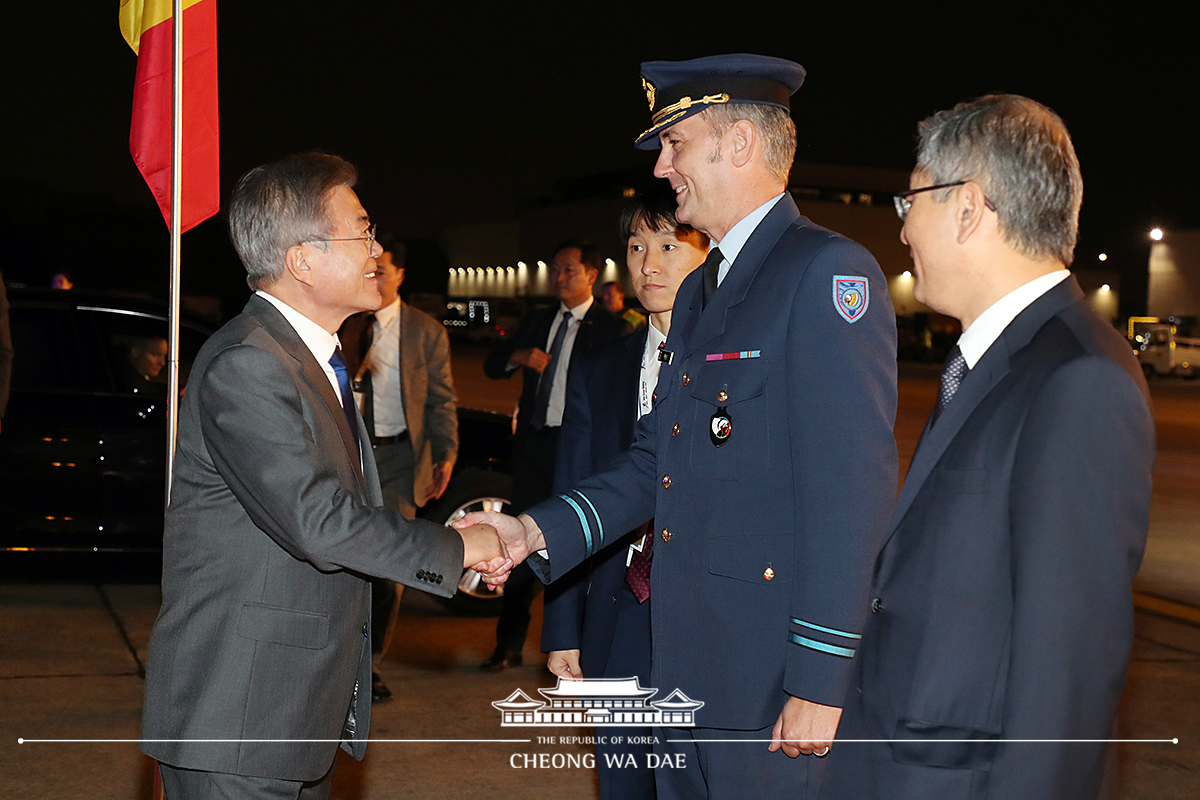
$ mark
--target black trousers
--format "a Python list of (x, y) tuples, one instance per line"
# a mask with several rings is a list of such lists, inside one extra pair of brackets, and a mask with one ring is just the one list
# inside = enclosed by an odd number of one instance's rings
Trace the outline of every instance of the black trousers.
[[(559, 427), (545, 427), (540, 432), (523, 423), (519, 428), (514, 443), (512, 515), (519, 514), (550, 496), (553, 484), (559, 431)], [(522, 563), (513, 569), (504, 586), (501, 611), (496, 630), (498, 652), (518, 653), (523, 649), (531, 619), (530, 608), (532, 601), (541, 587), (541, 583), (526, 564)]]

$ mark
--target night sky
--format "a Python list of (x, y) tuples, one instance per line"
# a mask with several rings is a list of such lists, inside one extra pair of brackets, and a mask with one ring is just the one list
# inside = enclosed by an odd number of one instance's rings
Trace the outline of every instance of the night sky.
[[(529, 5), (379, 2), (286, 2), (218, 0), (223, 197), (247, 168), (294, 150), (321, 149), (348, 157), (361, 169), (360, 193), (375, 220), (402, 237), (433, 237), (446, 225), (513, 219), (518, 206), (550, 195), (558, 181), (622, 169), (650, 169), (655, 156), (632, 149), (632, 141), (649, 123), (637, 65), (643, 60), (688, 58), (723, 52), (757, 52), (800, 61), (809, 77), (793, 101), (802, 161), (911, 168), (916, 121), (937, 110), (992, 90), (1025, 94), (1059, 111), (1071, 131), (1083, 166), (1085, 195), (1077, 265), (1092, 265), (1101, 250), (1115, 255), (1105, 267), (1143, 276), (1149, 227), (1200, 228), (1200, 171), (1193, 151), (1197, 63), (1192, 24), (1148, 3), (1125, 9), (1122, 18), (1044, 10), (1058, 4), (1041, 3), (1032, 12), (994, 3), (995, 18), (984, 21), (979, 11), (928, 10), (928, 4), (891, 4), (900, 9), (881, 16), (856, 3), (819, 4), (845, 9), (814, 11), (811, 3), (674, 4), (670, 13), (623, 4), (555, 4), (536, 11)], [(166, 251), (166, 230), (89, 226), (84, 210), (64, 216), (47, 196), (76, 195), (77, 204), (131, 207), (144, 216), (158, 212), (127, 151), (135, 57), (117, 29), (118, 0), (46, 4), (21, 3), (6, 11), (7, 35), (0, 53), (4, 86), (3, 234), (20, 242), (0, 264), (7, 276), (63, 262), (86, 274), (91, 263), (108, 263), (115, 247), (145, 256)], [(185, 241), (211, 269), (230, 270), (221, 216), (185, 235)], [(70, 229), (49, 237), (45, 226)]]

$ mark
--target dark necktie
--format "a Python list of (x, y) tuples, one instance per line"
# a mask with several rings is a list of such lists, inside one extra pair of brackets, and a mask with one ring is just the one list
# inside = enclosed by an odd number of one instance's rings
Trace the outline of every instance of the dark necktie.
[(639, 603), (643, 603), (650, 596), (650, 583), (651, 555), (654, 539), (653, 534), (654, 518), (637, 529), (644, 537), (642, 550), (633, 550), (627, 572), (626, 580)]
[(329, 361), (336, 374), (342, 401), (342, 408), (347, 420), (357, 450), (361, 453), (361, 449), (358, 434), (357, 416), (348, 372), (339, 347), (333, 353)]
[(553, 388), (554, 380), (568, 326), (572, 317), (571, 312), (567, 309), (563, 314), (549, 351), (550, 362), (540, 375), (535, 401), (534, 413), (531, 423), (534, 429), (539, 431), (546, 425), (549, 401)]
[(962, 381), (970, 370), (957, 344), (952, 350), (945, 365), (941, 378), (940, 389), (931, 424), (936, 422), (957, 391)]
[(712, 247), (702, 267), (703, 289), (702, 307), (706, 307), (711, 297), (717, 289), (719, 268), (723, 257), (718, 247)]

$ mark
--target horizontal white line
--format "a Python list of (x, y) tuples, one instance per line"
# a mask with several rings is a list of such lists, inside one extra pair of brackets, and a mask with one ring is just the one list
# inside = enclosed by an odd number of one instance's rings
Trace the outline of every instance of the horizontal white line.
[[(52, 744), (100, 744), (104, 742), (120, 744), (142, 744), (142, 742), (197, 742), (197, 744), (233, 744), (231, 743), (276, 745), (291, 744), (315, 744), (320, 741), (329, 744), (341, 744), (345, 739), (25, 739), (17, 739), (17, 745)], [(514, 744), (528, 744), (533, 739), (366, 739), (372, 745), (387, 744), (419, 744), (421, 742), (432, 742), (432, 744), (444, 744), (444, 742), (463, 742), (463, 744), (481, 744), (481, 742), (514, 742)]]
[[(955, 743), (973, 743), (982, 744), (1005, 743), (1164, 743), (1179, 744), (1179, 738), (1165, 739), (968, 739), (909, 739), (834, 739), (833, 745), (848, 743), (928, 743), (932, 744)], [(735, 742), (768, 743), (775, 741), (771, 739), (667, 739), (671, 742), (737, 743)], [(795, 743), (808, 740), (780, 740), (784, 742)]]

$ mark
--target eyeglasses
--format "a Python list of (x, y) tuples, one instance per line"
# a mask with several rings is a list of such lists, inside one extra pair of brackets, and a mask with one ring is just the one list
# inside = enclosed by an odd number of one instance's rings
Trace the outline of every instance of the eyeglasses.
[(357, 241), (366, 240), (368, 252), (372, 250), (376, 239), (377, 225), (373, 223), (369, 226), (366, 236), (334, 238), (317, 238), (305, 240), (305, 243), (318, 242)]
[[(940, 184), (908, 190), (896, 194), (893, 198), (896, 211), (901, 221), (905, 221), (910, 211), (912, 203), (911, 199), (914, 195), (924, 192), (955, 187), (964, 185), (969, 181), (961, 180), (956, 182)], [(995, 213), (996, 207), (992, 201), (985, 196), (985, 206)]]

